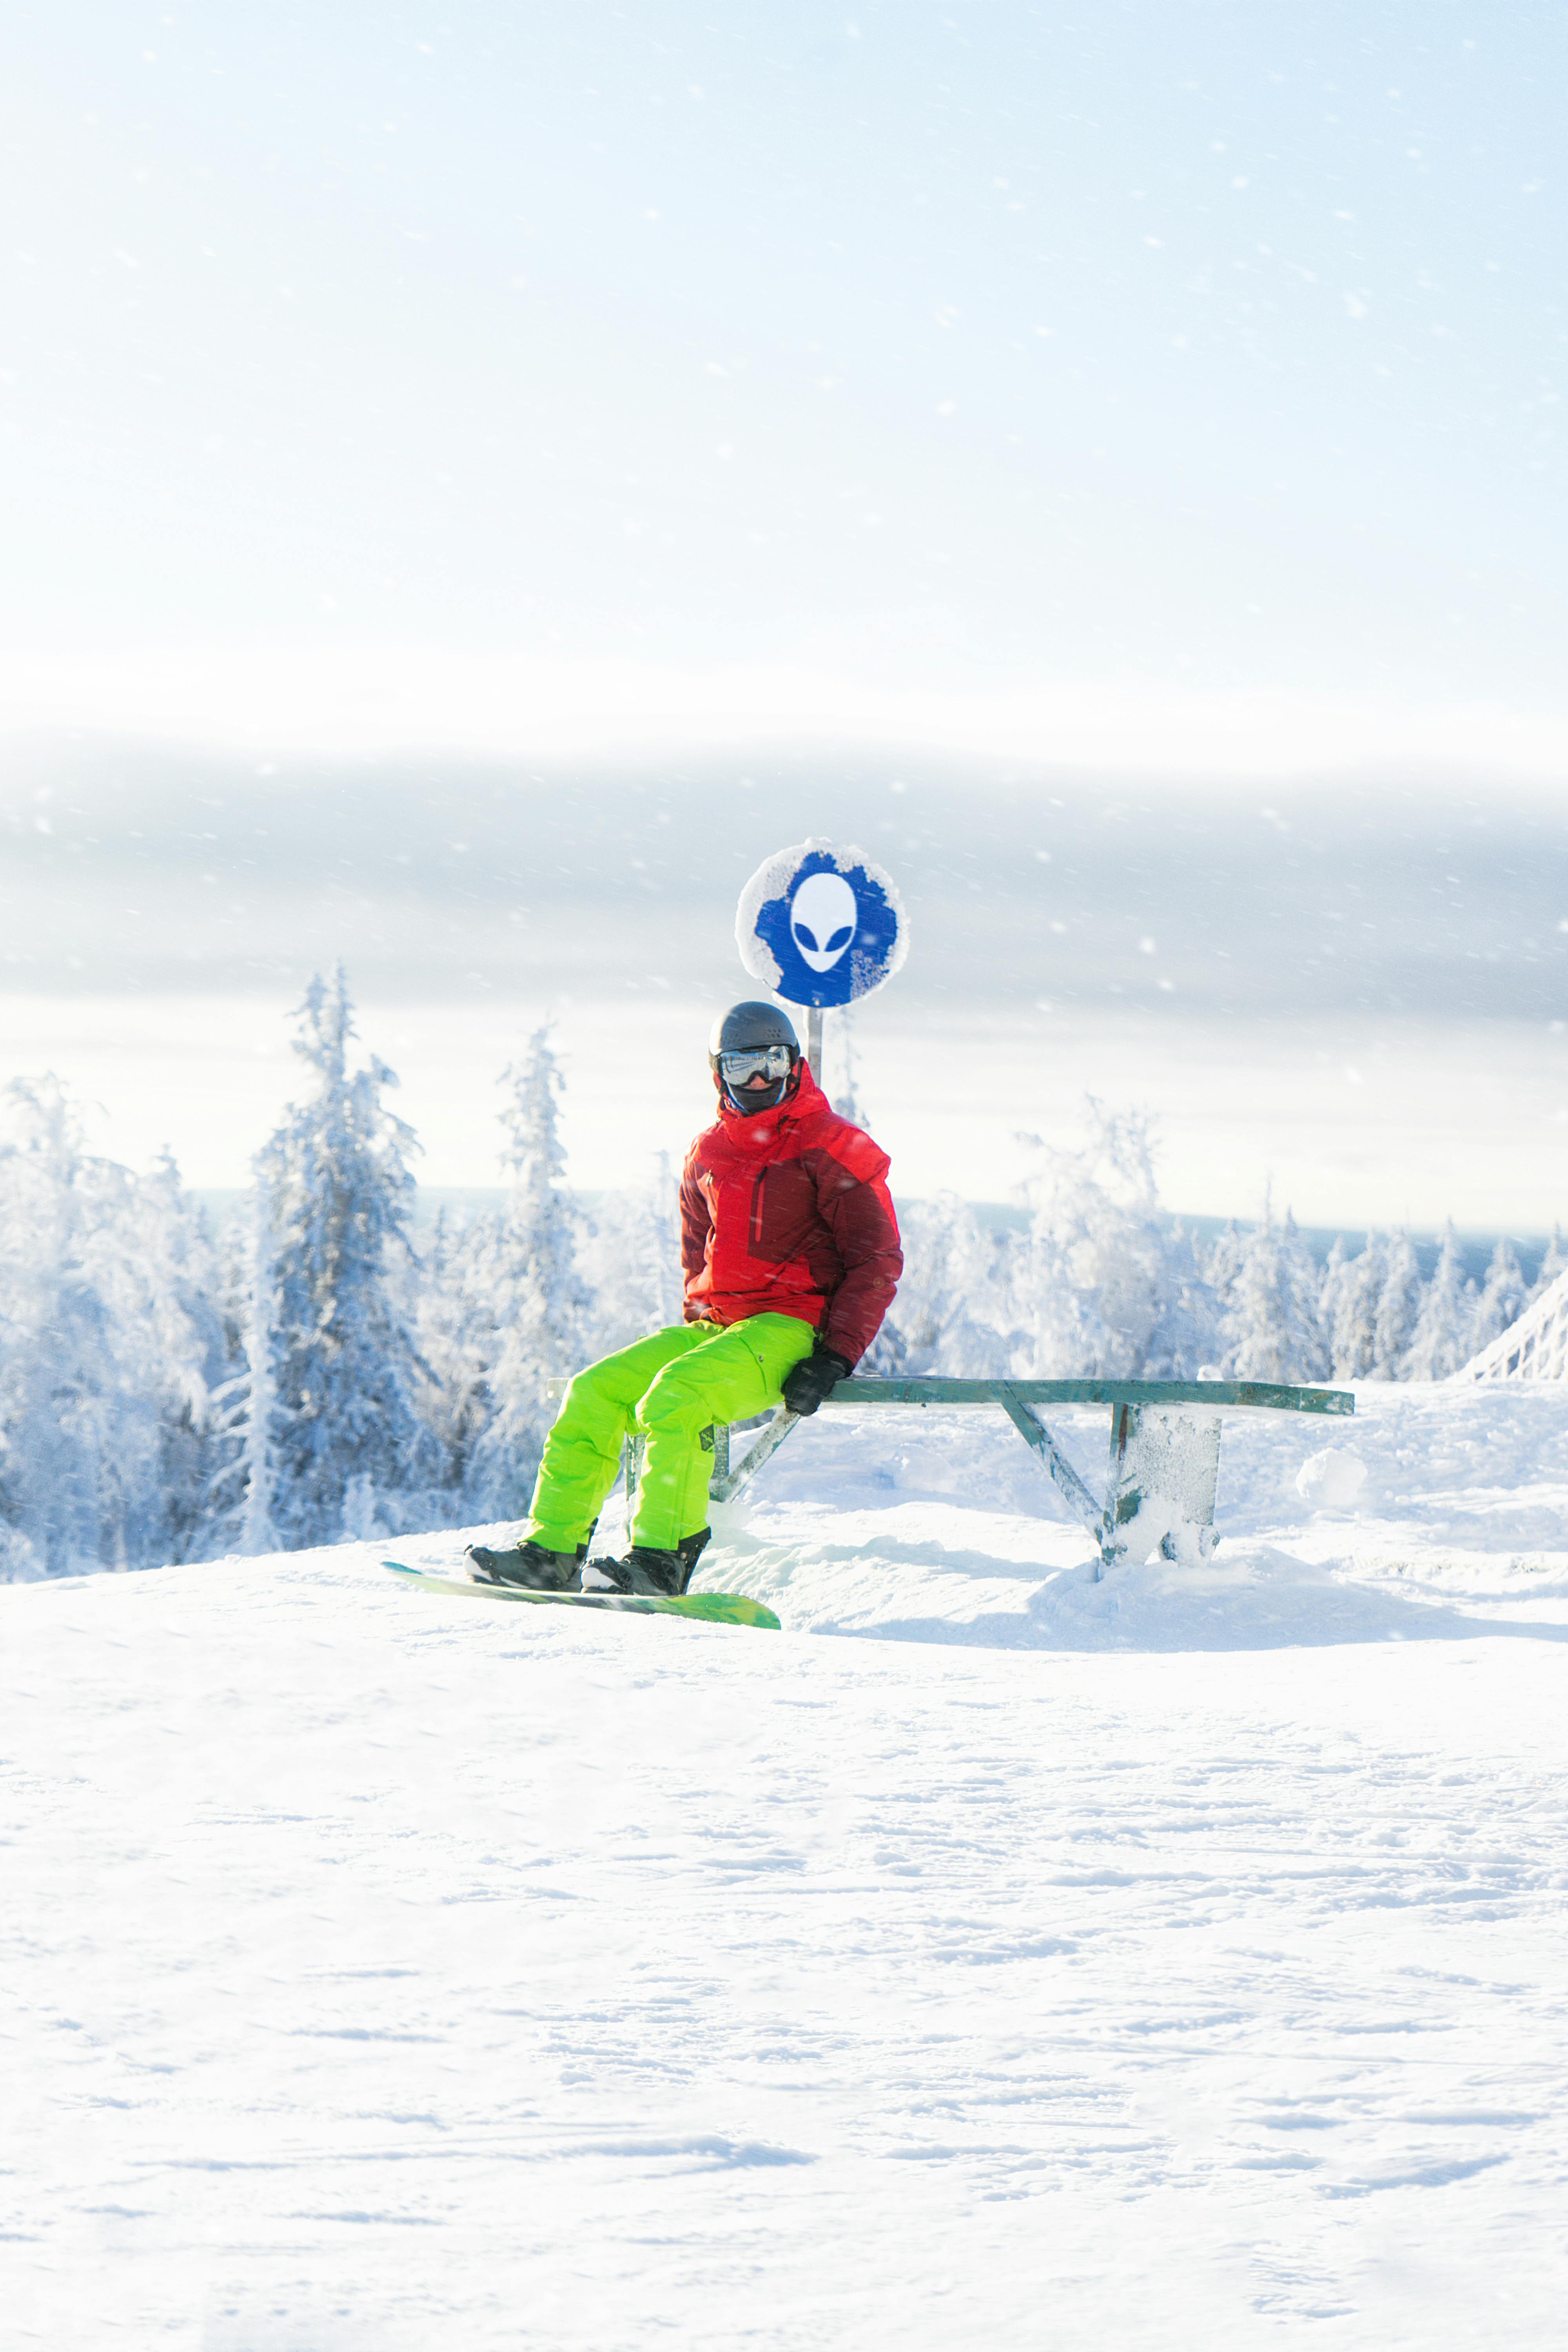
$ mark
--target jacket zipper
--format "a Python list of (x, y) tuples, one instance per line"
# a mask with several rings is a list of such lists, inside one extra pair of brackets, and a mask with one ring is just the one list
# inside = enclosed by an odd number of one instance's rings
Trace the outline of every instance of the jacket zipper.
[(750, 1234), (750, 1249), (753, 1255), (759, 1247), (762, 1238), (762, 1214), (763, 1192), (766, 1171), (762, 1171), (756, 1178), (753, 1186)]

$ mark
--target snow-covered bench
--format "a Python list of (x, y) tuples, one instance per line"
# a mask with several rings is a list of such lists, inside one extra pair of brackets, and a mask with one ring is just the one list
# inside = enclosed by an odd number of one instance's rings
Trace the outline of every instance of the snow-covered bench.
[[(1142, 1562), (1158, 1551), (1167, 1558), (1194, 1560), (1211, 1555), (1216, 1542), (1214, 1517), (1223, 1413), (1229, 1411), (1287, 1411), (1339, 1416), (1353, 1414), (1354, 1398), (1349, 1391), (1247, 1381), (1016, 1381), (849, 1378), (838, 1383), (823, 1409), (999, 1407), (1038, 1456), (1060, 1496), (1097, 1543), (1101, 1568), (1121, 1561)], [(1097, 1500), (1037, 1411), (1037, 1406), (1108, 1405), (1110, 1416), (1109, 1464), (1104, 1500)], [(780, 1408), (737, 1460), (729, 1427), (718, 1426), (703, 1436), (714, 1452), (711, 1499), (721, 1503), (735, 1496), (797, 1425), (801, 1417)], [(628, 1485), (634, 1488), (639, 1466), (635, 1451), (627, 1465)]]

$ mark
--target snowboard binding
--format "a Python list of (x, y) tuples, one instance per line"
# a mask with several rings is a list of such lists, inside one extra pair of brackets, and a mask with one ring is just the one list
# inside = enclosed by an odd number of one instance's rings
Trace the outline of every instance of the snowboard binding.
[(588, 1549), (585, 1544), (573, 1553), (555, 1552), (531, 1539), (503, 1551), (470, 1545), (465, 1554), (476, 1580), (515, 1585), (540, 1591), (574, 1592), (582, 1591), (582, 1562)]
[(612, 1590), (629, 1594), (676, 1597), (686, 1593), (694, 1570), (712, 1531), (705, 1528), (683, 1538), (672, 1551), (634, 1544), (623, 1559), (598, 1558), (588, 1562), (588, 1572), (595, 1583), (582, 1585), (581, 1590)]

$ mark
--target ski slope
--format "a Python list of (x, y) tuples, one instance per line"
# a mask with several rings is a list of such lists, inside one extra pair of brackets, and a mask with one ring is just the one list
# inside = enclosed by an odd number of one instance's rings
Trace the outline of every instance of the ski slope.
[[(1227, 1425), (1215, 1560), (1087, 1576), (1086, 1546), (1001, 1418), (826, 1414), (786, 1446), (702, 1564), (779, 1610), (782, 1634), (434, 1600), (384, 1574), (383, 1552), (434, 1564), (455, 1548), (438, 1538), (0, 1590), (5, 1777), (0, 2220), (9, 2343), (239, 2352), (855, 2346), (1537, 2347), (1558, 2338), (1568, 2270), (1563, 1888), (1568, 1880), (1568, 1392), (1363, 1389), (1351, 1425), (1258, 1415)], [(1096, 1471), (1104, 1416), (1084, 1417), (1070, 1441)], [(1310, 1509), (1299, 1475), (1310, 1492), (1360, 1490), (1352, 1512)]]

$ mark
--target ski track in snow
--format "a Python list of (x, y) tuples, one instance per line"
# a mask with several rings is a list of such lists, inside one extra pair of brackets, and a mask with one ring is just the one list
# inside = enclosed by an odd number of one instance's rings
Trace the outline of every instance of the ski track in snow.
[[(792, 1439), (716, 1537), (699, 1580), (768, 1598), (784, 1634), (443, 1600), (398, 1588), (378, 1559), (450, 1559), (450, 1537), (4, 1591), (4, 2116), (0, 2125), (0, 2239), (9, 2342), (266, 2352), (509, 2347), (1005, 2345), (1539, 2347), (1561, 2333), (1564, 2186), (1568, 1391), (1361, 1390), (1352, 1424), (1262, 1415), (1227, 1418), (1215, 1559), (1087, 1577), (1087, 1546), (1000, 1415), (829, 1414)], [(1355, 1517), (1308, 1514), (1294, 1477), (1325, 1444), (1354, 1452), (1369, 1474)], [(1104, 1413), (1063, 1421), (1085, 1472), (1100, 1472)]]

